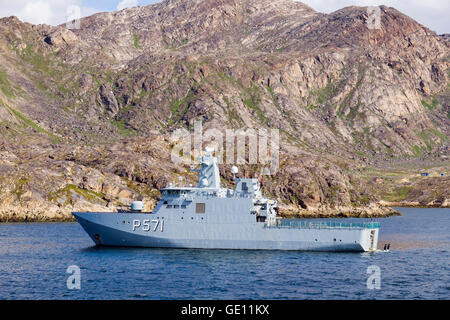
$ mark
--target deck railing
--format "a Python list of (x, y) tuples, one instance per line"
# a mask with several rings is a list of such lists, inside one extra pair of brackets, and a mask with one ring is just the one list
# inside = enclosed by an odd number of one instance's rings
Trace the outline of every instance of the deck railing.
[(265, 225), (266, 228), (276, 228), (299, 229), (376, 229), (380, 228), (380, 223), (378, 222), (361, 223), (345, 222), (341, 222), (321, 221), (317, 222), (285, 219), (280, 219), (274, 223)]

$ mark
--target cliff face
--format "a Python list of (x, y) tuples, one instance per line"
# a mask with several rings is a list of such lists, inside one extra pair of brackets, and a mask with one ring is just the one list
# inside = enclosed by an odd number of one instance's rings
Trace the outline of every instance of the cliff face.
[[(448, 84), (449, 44), (445, 36), (439, 36), (393, 8), (381, 6), (381, 29), (367, 29), (367, 8), (349, 7), (330, 14), (322, 14), (301, 3), (288, 0), (169, 0), (158, 4), (110, 13), (101, 13), (82, 19), (80, 30), (69, 30), (63, 26), (29, 25), (13, 17), (0, 19), (0, 174), (0, 211), (9, 216), (21, 208), (27, 208), (30, 218), (40, 210), (55, 212), (55, 217), (68, 214), (73, 207), (81, 209), (94, 206), (99, 210), (123, 204), (140, 195), (150, 203), (158, 195), (157, 188), (187, 170), (170, 162), (169, 134), (179, 127), (191, 128), (195, 120), (202, 119), (205, 128), (280, 128), (282, 143), (280, 172), (265, 183), (266, 191), (292, 207), (310, 212), (349, 211), (377, 201), (381, 196), (365, 192), (366, 178), (360, 174), (363, 166), (385, 167), (387, 159), (392, 162), (408, 159), (415, 161), (433, 160), (445, 165), (450, 129), (449, 88)], [(221, 170), (225, 179), (230, 178), (225, 165)]]

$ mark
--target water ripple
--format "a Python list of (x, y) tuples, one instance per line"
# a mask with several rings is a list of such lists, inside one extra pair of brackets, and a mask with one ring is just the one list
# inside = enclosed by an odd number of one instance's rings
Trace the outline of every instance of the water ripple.
[[(96, 248), (79, 225), (74, 223), (48, 224), (0, 224), (0, 235), (2, 242), (0, 249), (0, 299), (450, 299), (448, 260), (450, 248), (448, 233), (450, 229), (450, 216), (447, 211), (436, 209), (401, 209), (405, 214), (401, 217), (382, 219), (379, 244), (391, 243), (391, 253), (310, 253), (306, 252), (205, 250)], [(81, 290), (68, 290), (66, 284), (68, 275), (65, 270), (71, 265), (78, 265), (81, 270)], [(371, 290), (367, 288), (367, 266), (376, 265), (381, 268), (381, 290)]]

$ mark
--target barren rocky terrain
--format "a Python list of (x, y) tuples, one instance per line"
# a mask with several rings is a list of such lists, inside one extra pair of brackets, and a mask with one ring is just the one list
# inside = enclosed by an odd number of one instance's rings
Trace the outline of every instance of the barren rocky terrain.
[[(150, 211), (159, 196), (158, 189), (184, 175), (187, 183), (194, 183), (195, 177), (186, 166), (174, 164), (169, 155), (173, 147), (169, 136), (180, 127), (191, 130), (195, 121), (202, 120), (204, 129), (280, 129), (280, 168), (276, 175), (264, 178), (264, 192), (281, 201), (284, 215), (315, 216), (386, 216), (394, 213), (388, 205), (449, 206), (450, 192), (449, 168), (450, 102), (449, 72), (450, 56), (448, 35), (440, 36), (393, 8), (381, 6), (381, 28), (372, 30), (367, 27), (367, 8), (348, 7), (329, 14), (318, 13), (303, 3), (290, 0), (167, 0), (157, 4), (108, 13), (99, 13), (81, 20), (81, 29), (68, 30), (65, 26), (31, 25), (12, 17), (0, 19), (0, 221), (45, 221), (70, 220), (73, 210), (109, 211), (127, 205), (134, 199), (143, 199)], [(230, 166), (221, 167), (222, 182), (231, 186)], [(259, 166), (245, 164), (242, 169), (257, 175)], [(428, 177), (420, 177), (423, 172), (433, 173)]]

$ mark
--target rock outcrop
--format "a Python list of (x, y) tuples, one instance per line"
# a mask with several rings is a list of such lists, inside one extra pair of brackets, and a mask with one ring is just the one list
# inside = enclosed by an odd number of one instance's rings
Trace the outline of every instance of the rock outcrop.
[[(433, 161), (440, 168), (448, 168), (448, 153), (450, 129), (449, 52), (448, 35), (440, 36), (393, 8), (381, 6), (381, 21), (379, 29), (369, 29), (367, 7), (348, 7), (329, 14), (318, 13), (303, 3), (290, 0), (167, 0), (157, 4), (92, 15), (81, 20), (80, 29), (23, 23), (14, 17), (0, 19), (0, 201), (0, 219), (11, 220), (20, 211), (22, 219), (39, 220), (62, 218), (67, 219), (69, 211), (86, 209), (105, 210), (127, 205), (134, 198), (141, 197), (151, 206), (158, 197), (158, 189), (188, 170), (170, 161), (170, 134), (181, 127), (191, 129), (196, 120), (202, 120), (205, 129), (279, 129), (281, 137), (280, 171), (265, 181), (265, 192), (281, 201), (289, 211), (318, 214), (381, 215), (392, 212), (377, 205), (380, 200), (388, 201), (395, 191), (384, 178), (378, 186), (393, 191), (384, 193), (373, 188), (367, 174), (369, 168), (384, 169), (399, 161), (405, 163), (406, 176), (410, 174), (408, 163)], [(439, 199), (410, 192), (408, 201), (448, 204), (448, 194), (439, 195)], [(227, 165), (221, 167), (224, 181), (232, 182)], [(409, 187), (426, 189), (428, 185), (413, 181)], [(255, 165), (246, 165), (245, 170), (256, 172)], [(441, 186), (444, 180), (438, 178), (433, 186)]]

